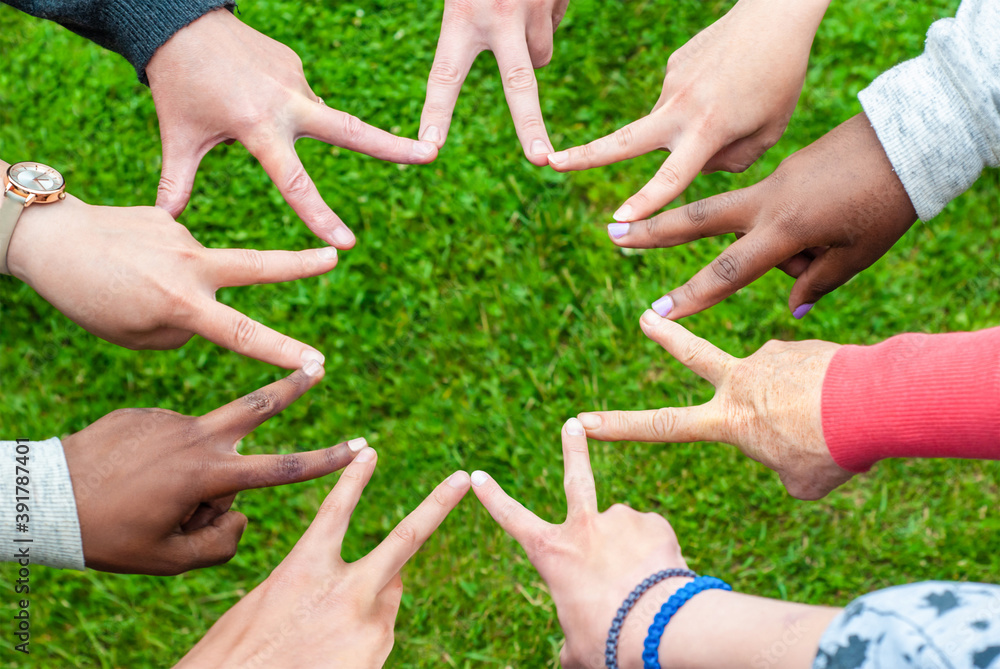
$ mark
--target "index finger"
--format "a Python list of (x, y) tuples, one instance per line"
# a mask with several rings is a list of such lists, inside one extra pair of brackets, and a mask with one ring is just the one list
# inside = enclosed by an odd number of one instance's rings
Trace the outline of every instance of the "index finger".
[(646, 218), (678, 197), (695, 178), (716, 150), (712, 145), (700, 138), (694, 138), (677, 145), (649, 182), (623, 204), (613, 215), (616, 221), (623, 222)]
[(485, 472), (474, 471), (471, 478), (475, 494), (496, 522), (527, 551), (531, 538), (545, 531), (552, 526), (528, 510), (519, 502), (511, 497)]
[(428, 78), (426, 94), (421, 116), (419, 138), (423, 141), (431, 142), (440, 148), (444, 144), (450, 128), (455, 106), (463, 84), (479, 51), (473, 44), (472, 37), (463, 26), (457, 24), (446, 13)]
[(567, 499), (567, 517), (598, 513), (598, 507), (595, 482), (590, 460), (587, 438), (584, 427), (577, 418), (570, 418), (564, 425), (562, 432), (562, 440), (564, 463), (564, 487)]
[(307, 103), (306, 112), (302, 118), (301, 130), (305, 136), (380, 159), (397, 163), (414, 164), (431, 162), (436, 156), (437, 148), (434, 144), (397, 136), (386, 131), (367, 124), (354, 116), (318, 103)]
[(680, 324), (664, 318), (648, 309), (640, 318), (640, 326), (646, 336), (658, 343), (669, 353), (686, 367), (717, 387), (723, 382), (736, 359), (707, 341), (693, 334)]
[(651, 116), (646, 116), (618, 129), (612, 133), (583, 145), (559, 151), (548, 156), (548, 161), (551, 167), (559, 172), (582, 170), (603, 166), (642, 155), (666, 147), (670, 142), (670, 134), (665, 130), (661, 130), (663, 119)]
[(545, 126), (540, 107), (537, 81), (535, 77), (534, 68), (524, 35), (510, 32), (493, 49), (499, 68), (506, 98), (519, 140), (527, 159), (535, 165), (546, 165), (552, 149)]
[(328, 448), (297, 453), (279, 454), (244, 455), (231, 454), (226, 456), (211, 474), (212, 481), (206, 489), (211, 498), (234, 494), (245, 490), (279, 486), (311, 480), (342, 469), (354, 459), (355, 452), (348, 441)]
[(366, 563), (366, 567), (373, 569), (377, 582), (376, 590), (380, 591), (400, 570), (433, 533), (464, 496), (469, 489), (470, 482), (468, 474), (463, 471), (457, 471), (440, 484), (435, 489), (420, 505), (395, 527), (388, 537), (361, 561)]
[(231, 439), (234, 443), (254, 430), (267, 420), (282, 411), (312, 387), (323, 377), (324, 371), (320, 364), (312, 362), (288, 376), (200, 417), (198, 420), (209, 434)]
[(724, 193), (669, 210), (649, 219), (630, 222), (611, 223), (608, 227), (609, 236), (617, 246), (629, 248), (666, 248), (697, 240), (729, 233), (745, 233), (753, 224), (756, 202), (747, 188)]

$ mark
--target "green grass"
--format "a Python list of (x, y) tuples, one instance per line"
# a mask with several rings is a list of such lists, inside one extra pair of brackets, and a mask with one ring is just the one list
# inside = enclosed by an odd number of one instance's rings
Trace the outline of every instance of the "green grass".
[[(350, 558), (366, 553), (442, 478), (457, 468), (486, 469), (541, 516), (562, 518), (560, 426), (569, 415), (591, 408), (647, 408), (705, 400), (712, 389), (643, 337), (636, 322), (646, 304), (702, 268), (729, 240), (708, 240), (678, 249), (623, 256), (605, 237), (610, 213), (651, 175), (662, 155), (564, 177), (523, 161), (491, 55), (482, 55), (468, 78), (447, 146), (430, 167), (399, 167), (305, 140), (297, 148), (328, 201), (359, 235), (358, 245), (329, 276), (284, 285), (222, 290), (219, 299), (324, 351), (328, 361), (325, 382), (243, 442), (244, 453), (311, 449), (363, 434), (382, 454), (378, 470), (354, 518), (346, 550)], [(871, 589), (922, 579), (995, 580), (999, 571), (998, 464), (953, 461), (886, 462), (815, 504), (791, 500), (773, 474), (725, 445), (592, 445), (602, 506), (620, 501), (670, 517), (693, 568), (728, 577), (740, 591), (839, 605)], [(998, 173), (992, 170), (934, 221), (915, 226), (882, 261), (828, 298), (800, 323), (787, 314), (788, 277), (773, 272), (724, 303), (684, 323), (736, 355), (747, 355), (771, 338), (871, 343), (908, 329), (934, 332), (987, 327), (998, 323)], [(33, 666), (138, 667), (170, 665), (290, 550), (334, 481), (333, 477), (305, 484), (242, 494), (236, 505), (252, 519), (237, 558), (223, 567), (166, 578), (35, 570)], [(161, 162), (152, 100), (123, 60), (56, 26), (0, 6), (0, 155), (7, 160), (39, 159), (63, 169), (74, 192), (94, 204), (152, 204)], [(116, 408), (158, 406), (186, 413), (203, 413), (282, 374), (196, 339), (179, 351), (131, 353), (84, 333), (17, 280), (0, 278), (2, 316), (0, 425), (6, 438), (72, 433)], [(469, 495), (408, 567), (391, 667), (554, 667), (562, 635), (543, 585), (522, 554)], [(364, 4), (260, 1), (242, 6), (242, 19), (298, 51), (315, 91), (331, 105), (395, 132), (415, 135), (440, 19), (440, 1)], [(557, 148), (595, 138), (647, 112), (657, 97), (667, 55), (731, 3), (687, 0), (623, 3), (575, 0), (556, 39), (554, 63), (539, 73), (547, 124)], [(805, 92), (785, 138), (746, 174), (701, 176), (684, 197), (690, 200), (757, 182), (782, 159), (860, 110), (855, 94), (882, 70), (921, 51), (927, 25), (954, 12), (958, 0), (922, 2), (836, 2), (819, 32)], [(316, 243), (244, 149), (236, 146), (215, 149), (204, 161), (184, 222), (204, 245), (303, 249)], [(13, 568), (0, 568), (4, 611), (11, 610)], [(4, 624), (0, 667), (19, 666)]]

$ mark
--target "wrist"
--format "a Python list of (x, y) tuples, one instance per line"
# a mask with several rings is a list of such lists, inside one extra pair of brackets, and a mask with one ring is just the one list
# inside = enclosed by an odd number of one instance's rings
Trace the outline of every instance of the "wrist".
[(644, 640), (656, 614), (664, 603), (682, 587), (693, 581), (691, 577), (676, 577), (665, 580), (646, 591), (635, 605), (626, 618), (620, 634), (618, 650), (619, 665), (620, 669), (643, 669), (642, 653)]
[(57, 203), (29, 206), (22, 211), (11, 239), (7, 254), (7, 263), (10, 274), (31, 285), (33, 276), (37, 271), (35, 267), (43, 249), (57, 247), (65, 243), (65, 231), (72, 221), (81, 219), (88, 204), (68, 194), (63, 200)]

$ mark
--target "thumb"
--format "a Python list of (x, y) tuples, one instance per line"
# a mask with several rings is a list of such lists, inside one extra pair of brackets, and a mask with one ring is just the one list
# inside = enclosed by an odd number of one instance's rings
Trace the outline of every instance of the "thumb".
[(196, 173), (202, 156), (180, 143), (168, 142), (163, 143), (163, 165), (157, 192), (156, 206), (164, 209), (176, 219), (183, 212), (191, 196)]
[(798, 277), (791, 290), (788, 304), (794, 318), (801, 319), (808, 313), (819, 299), (846, 283), (855, 275), (872, 263), (859, 262), (854, 256), (858, 249), (846, 248), (831, 248), (808, 264)]

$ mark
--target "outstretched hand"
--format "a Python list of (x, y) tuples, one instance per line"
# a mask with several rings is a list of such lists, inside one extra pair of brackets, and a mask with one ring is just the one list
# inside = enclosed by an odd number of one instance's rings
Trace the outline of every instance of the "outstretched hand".
[(239, 455), (235, 449), (239, 441), (266, 420), (281, 412), (322, 378), (324, 369), (314, 361), (287, 377), (199, 418), (160, 409), (125, 409), (112, 412), (81, 431), (62, 440), (76, 501), (86, 566), (100, 571), (168, 575), (227, 562), (234, 555), (248, 519), (231, 507), (238, 491), (289, 484), (324, 476), (345, 466), (366, 441), (359, 439), (320, 450), (278, 455)]
[(341, 250), (353, 247), (356, 237), (323, 199), (294, 151), (295, 141), (304, 136), (395, 163), (429, 163), (438, 155), (435, 144), (402, 138), (373, 127), (348, 114), (328, 107), (306, 82), (300, 58), (289, 48), (249, 27), (224, 9), (211, 11), (179, 31), (155, 52), (146, 69), (159, 120), (163, 152), (163, 167), (156, 203), (177, 218), (190, 198), (199, 162), (210, 149), (224, 141), (239, 141), (256, 157), (291, 207), (318, 237)]
[(640, 320), (642, 331), (688, 368), (716, 387), (715, 396), (707, 404), (691, 407), (675, 407), (641, 411), (603, 411), (583, 413), (578, 416), (589, 436), (603, 441), (692, 442), (722, 442), (737, 445), (745, 455), (776, 471), (790, 495), (803, 499), (818, 499), (851, 478), (853, 474), (837, 465), (830, 454), (823, 436), (821, 408), (822, 389), (825, 372), (839, 345), (815, 340), (796, 342), (770, 341), (747, 359), (734, 358), (678, 324), (647, 310)]

